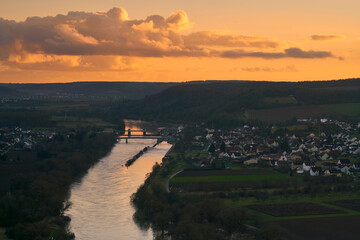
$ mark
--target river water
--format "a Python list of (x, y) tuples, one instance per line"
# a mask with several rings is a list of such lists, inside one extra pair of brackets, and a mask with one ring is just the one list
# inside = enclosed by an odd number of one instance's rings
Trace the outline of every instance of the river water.
[(138, 240), (153, 239), (153, 234), (151, 230), (142, 230), (137, 226), (133, 220), (133, 215), (135, 210), (130, 201), (131, 196), (145, 180), (145, 175), (151, 171), (152, 167), (156, 162), (160, 162), (172, 145), (165, 143), (158, 144), (155, 148), (151, 148), (128, 168), (124, 167), (126, 161), (132, 157), (145, 147), (154, 145), (157, 140), (145, 139), (130, 139), (127, 145), (124, 141), (117, 143), (109, 154), (103, 158), (77, 183), (72, 186), (69, 200), (72, 204), (65, 214), (71, 217), (70, 227), (70, 231), (74, 233), (76, 240)]

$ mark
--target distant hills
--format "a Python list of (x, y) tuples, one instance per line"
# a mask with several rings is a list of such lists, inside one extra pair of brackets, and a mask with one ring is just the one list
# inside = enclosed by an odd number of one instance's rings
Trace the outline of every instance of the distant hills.
[(360, 117), (360, 79), (349, 79), (345, 80), (296, 82), (241, 81), (196, 81), (181, 83), (129, 82), (88, 82), (33, 84), (0, 84), (0, 98), (15, 98), (28, 97), (36, 99), (49, 99), (53, 98), (69, 100), (81, 99), (86, 100), (118, 99), (127, 101), (115, 102), (108, 106), (111, 111), (111, 115), (131, 119), (139, 119), (172, 122), (194, 122), (218, 125), (236, 125), (242, 122), (257, 121), (278, 122), (290, 120), (295, 117), (300, 118), (316, 116), (337, 116), (346, 117), (357, 121)]
[[(272, 82), (234, 81), (208, 82), (192, 84), (184, 84), (170, 87), (159, 93), (133, 102), (128, 103), (123, 107), (124, 115), (133, 118), (140, 118), (154, 120), (171, 121), (182, 120), (182, 121), (210, 123), (218, 125), (235, 125), (240, 122), (253, 121), (257, 120), (275, 122), (289, 120), (294, 117), (298, 118), (316, 116), (335, 115), (340, 114), (327, 105), (336, 104), (360, 103), (360, 79), (347, 79), (349, 80), (305, 82)], [(351, 105), (353, 108), (360, 107), (360, 105)], [(268, 109), (276, 109), (276, 111), (270, 110)]]
[(56, 83), (34, 84), (0, 84), (0, 97), (34, 96), (65, 97), (72, 99), (73, 98), (87, 98), (95, 97), (93, 98), (109, 97), (125, 99), (138, 99), (143, 98), (146, 96), (156, 94), (169, 87), (179, 85), (179, 83), (158, 83), (150, 82), (152, 83), (142, 82), (74, 82), (72, 83)]

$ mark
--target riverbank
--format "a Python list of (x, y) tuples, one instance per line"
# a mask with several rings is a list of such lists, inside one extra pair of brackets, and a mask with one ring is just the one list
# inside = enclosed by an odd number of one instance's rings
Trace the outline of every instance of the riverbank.
[(63, 216), (64, 208), (64, 201), (68, 196), (69, 189), (72, 184), (80, 178), (101, 158), (109, 153), (116, 142), (116, 136), (112, 134), (89, 132), (78, 132), (78, 137), (61, 139), (60, 141), (42, 145), (41, 147), (48, 152), (72, 152), (65, 157), (65, 154), (58, 154), (38, 162), (34, 163), (33, 170), (25, 175), (21, 175), (14, 179), (10, 189), (6, 195), (0, 198), (0, 226), (6, 227), (6, 234), (9, 238), (16, 239), (48, 239), (52, 237), (55, 239), (72, 239), (72, 234), (67, 232), (67, 225), (70, 219)]
[(198, 133), (197, 129), (190, 129), (181, 134), (180, 138), (163, 159), (162, 163), (154, 165), (153, 170), (148, 176), (144, 183), (133, 196), (132, 200), (136, 208), (136, 212), (134, 218), (140, 226), (150, 226), (156, 235), (161, 238), (182, 239), (210, 240), (215, 239), (229, 239), (233, 237), (248, 239), (253, 239), (251, 235), (246, 232), (239, 232), (243, 228), (243, 224), (248, 217), (245, 211), (238, 208), (234, 208), (228, 205), (221, 199), (210, 197), (205, 194), (189, 195), (182, 195), (175, 191), (168, 192), (165, 187), (170, 177), (190, 165), (191, 159), (186, 157), (188, 153), (191, 142), (189, 140), (193, 138)]
[(152, 139), (137, 139), (126, 144), (123, 140), (117, 143), (109, 154), (103, 158), (78, 182), (72, 186), (70, 198), (71, 206), (65, 214), (71, 217), (70, 230), (76, 234), (76, 240), (89, 240), (132, 239), (153, 240), (153, 232), (149, 229), (139, 228), (137, 224), (133, 221), (133, 217), (135, 210), (131, 202), (131, 196), (140, 185), (144, 183), (145, 177), (152, 169), (152, 167), (156, 162), (160, 163), (162, 159), (171, 147), (168, 143), (164, 142), (160, 144), (148, 151), (139, 158), (128, 168), (124, 167), (125, 162), (146, 146), (153, 146), (156, 141)]

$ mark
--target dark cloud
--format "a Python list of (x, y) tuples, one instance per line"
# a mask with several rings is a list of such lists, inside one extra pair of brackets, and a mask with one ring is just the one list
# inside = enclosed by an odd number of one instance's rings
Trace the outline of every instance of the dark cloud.
[(327, 51), (315, 51), (311, 50), (309, 51), (305, 51), (299, 48), (289, 48), (287, 49), (286, 49), (282, 52), (247, 52), (243, 50), (234, 50), (226, 51), (221, 54), (222, 57), (227, 58), (238, 58), (251, 57), (268, 59), (289, 58), (325, 58), (334, 57), (332, 53)]
[(326, 41), (339, 39), (344, 38), (344, 36), (338, 35), (312, 35), (311, 38), (311, 40), (318, 41)]
[(291, 65), (281, 68), (276, 68), (264, 66), (262, 67), (247, 67), (241, 68), (242, 71), (253, 72), (296, 72), (298, 71), (295, 66), (296, 65)]

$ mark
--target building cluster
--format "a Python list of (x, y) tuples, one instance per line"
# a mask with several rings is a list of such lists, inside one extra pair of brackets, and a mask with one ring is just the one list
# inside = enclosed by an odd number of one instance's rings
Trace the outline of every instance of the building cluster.
[(321, 119), (322, 124), (335, 124), (340, 127), (339, 133), (331, 134), (327, 134), (324, 132), (303, 134), (303, 136), (297, 136), (294, 134), (286, 135), (282, 137), (262, 136), (256, 134), (258, 128), (245, 126), (229, 131), (208, 129), (206, 137), (196, 136), (193, 141), (193, 145), (201, 145), (207, 148), (210, 153), (208, 158), (199, 160), (202, 166), (209, 164), (216, 159), (229, 162), (233, 164), (256, 165), (269, 165), (275, 168), (287, 168), (299, 174), (310, 174), (311, 176), (328, 175), (355, 174), (360, 174), (360, 140), (348, 132), (351, 130), (357, 130), (359, 126), (337, 121)]
[(8, 152), (12, 150), (30, 150), (34, 148), (36, 144), (53, 138), (56, 134), (55, 132), (48, 130), (31, 130), (25, 129), (18, 127), (0, 127), (0, 156), (4, 155)]

